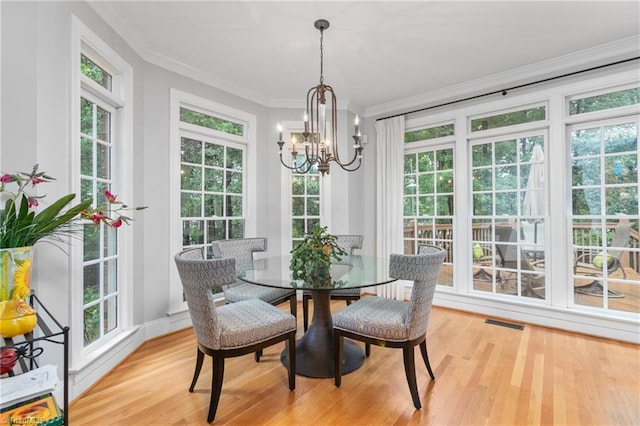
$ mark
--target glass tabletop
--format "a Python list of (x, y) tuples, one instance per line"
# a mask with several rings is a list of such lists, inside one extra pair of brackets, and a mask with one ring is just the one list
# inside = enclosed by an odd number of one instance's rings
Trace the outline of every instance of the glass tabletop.
[(293, 280), (289, 267), (291, 256), (269, 257), (255, 260), (249, 263), (236, 265), (237, 276), (240, 280), (251, 283), (271, 287), (292, 289), (323, 290), (329, 290), (352, 288), (358, 288), (382, 285), (396, 280), (389, 277), (388, 266), (388, 260), (371, 256), (352, 255), (343, 257), (339, 262), (332, 263), (330, 269), (330, 280), (324, 280), (320, 282), (307, 282), (303, 280)]

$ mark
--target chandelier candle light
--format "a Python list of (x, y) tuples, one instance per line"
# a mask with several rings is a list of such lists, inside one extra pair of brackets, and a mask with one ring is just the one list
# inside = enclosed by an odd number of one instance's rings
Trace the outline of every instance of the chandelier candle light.
[[(348, 162), (342, 162), (339, 157), (337, 127), (337, 102), (333, 87), (324, 84), (323, 69), (323, 33), (329, 26), (329, 21), (322, 19), (318, 19), (313, 26), (320, 31), (320, 83), (309, 90), (307, 94), (306, 109), (304, 116), (304, 130), (303, 134), (304, 154), (302, 159), (298, 158), (298, 142), (293, 136), (291, 140), (292, 154), (291, 166), (283, 160), (283, 136), (282, 127), (279, 122), (277, 127), (279, 134), (278, 141), (280, 160), (285, 167), (301, 174), (308, 173), (315, 164), (322, 176), (329, 173), (331, 160), (347, 171), (356, 171), (362, 163), (362, 154), (361, 133), (359, 129), (359, 116), (355, 116), (354, 149), (353, 158)], [(329, 105), (330, 111), (327, 111), (327, 97), (331, 97)]]

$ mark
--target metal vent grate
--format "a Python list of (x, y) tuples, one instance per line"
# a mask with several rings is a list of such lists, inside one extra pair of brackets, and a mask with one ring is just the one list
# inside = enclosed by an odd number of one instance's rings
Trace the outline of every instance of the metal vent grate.
[(501, 326), (505, 327), (519, 330), (523, 330), (524, 329), (524, 325), (511, 323), (508, 322), (491, 319), (486, 319), (485, 323), (495, 325)]

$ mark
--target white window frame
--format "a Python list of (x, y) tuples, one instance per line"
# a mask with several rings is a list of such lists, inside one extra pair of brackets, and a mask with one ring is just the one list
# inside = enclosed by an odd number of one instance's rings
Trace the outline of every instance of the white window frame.
[[(182, 249), (182, 224), (180, 209), (181, 204), (180, 191), (181, 187), (180, 176), (180, 162), (181, 136), (183, 131), (234, 143), (245, 145), (246, 149), (245, 178), (243, 183), (244, 189), (244, 200), (245, 234), (249, 236), (255, 235), (257, 226), (256, 186), (257, 170), (257, 154), (256, 149), (257, 127), (257, 120), (255, 115), (171, 87), (170, 92), (170, 139), (169, 160), (170, 168), (169, 172), (170, 180), (169, 190), (170, 238), (169, 246), (170, 257), (169, 264), (174, 264), (173, 256)], [(243, 124), (245, 129), (243, 137), (186, 123), (180, 122), (180, 106), (199, 112)], [(182, 286), (176, 268), (172, 266), (169, 270), (169, 315), (185, 311), (189, 308), (183, 298)]]
[[(111, 159), (113, 174), (113, 190), (121, 200), (133, 200), (133, 68), (109, 46), (76, 17), (72, 15), (71, 24), (71, 55), (70, 59), (71, 79), (71, 118), (70, 159), (71, 179), (74, 192), (80, 194), (80, 98), (84, 92), (112, 106), (115, 110), (112, 116), (114, 133), (112, 134), (113, 148)], [(126, 336), (133, 327), (133, 230), (118, 230), (118, 302), (117, 327), (101, 338), (84, 348), (83, 333), (83, 244), (73, 244), (70, 249), (70, 276), (71, 280), (69, 313), (71, 333), (71, 361), (72, 369), (80, 368), (95, 359)], [(112, 91), (107, 90), (80, 72), (80, 58), (81, 52), (112, 75)]]

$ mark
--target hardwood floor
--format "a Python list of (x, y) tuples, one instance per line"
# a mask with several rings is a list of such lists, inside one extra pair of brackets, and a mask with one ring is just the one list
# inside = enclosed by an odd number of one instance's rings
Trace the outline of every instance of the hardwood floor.
[[(487, 324), (484, 316), (434, 307), (431, 315), (427, 341), (430, 359), (436, 378), (431, 382), (418, 352), (416, 358), (418, 385), (423, 407), (420, 411), (414, 409), (404, 373), (401, 350), (373, 347), (371, 355), (360, 369), (343, 377), (342, 386), (336, 389), (332, 379), (314, 379), (298, 376), (295, 391), (288, 391), (286, 371), (278, 359), (284, 344), (266, 350), (261, 361), (256, 364), (251, 355), (227, 360), (223, 388), (215, 424), (244, 425), (374, 425), (393, 424), (472, 425), (479, 424), (502, 425), (547, 424), (570, 425), (640, 425), (640, 346), (529, 325), (520, 330)], [(207, 358), (194, 393), (187, 392), (194, 369), (196, 349), (192, 330), (188, 329), (147, 342), (112, 372), (72, 403), (70, 410), (70, 425), (191, 425), (206, 424), (211, 378), (211, 360)], [(335, 312), (345, 306), (343, 301), (334, 301), (331, 308)], [(299, 318), (298, 335), (302, 333), (302, 318)]]

